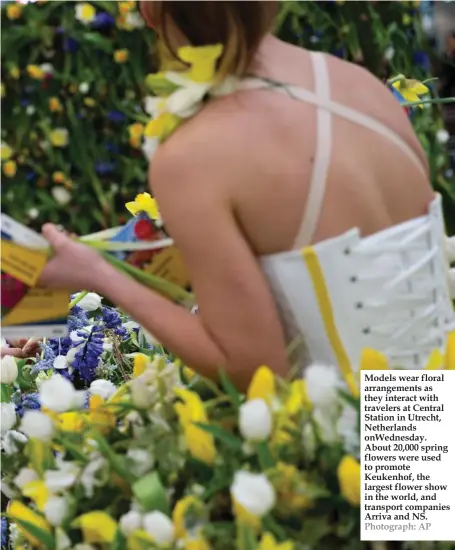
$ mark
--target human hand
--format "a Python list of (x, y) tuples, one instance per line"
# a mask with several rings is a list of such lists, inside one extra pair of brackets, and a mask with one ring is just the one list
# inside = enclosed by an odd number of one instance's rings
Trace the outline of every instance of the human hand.
[(85, 245), (76, 242), (66, 234), (58, 229), (54, 224), (46, 224), (42, 230), (42, 234), (49, 242), (53, 250), (54, 255), (46, 265), (39, 279), (38, 286), (46, 288), (77, 290), (97, 290), (100, 277), (101, 268), (105, 262), (103, 258), (96, 251)]
[(40, 350), (40, 339), (30, 338), (32, 339), (6, 340), (10, 347), (5, 346), (1, 348), (1, 357), (7, 356), (7, 355), (23, 359), (36, 357)]

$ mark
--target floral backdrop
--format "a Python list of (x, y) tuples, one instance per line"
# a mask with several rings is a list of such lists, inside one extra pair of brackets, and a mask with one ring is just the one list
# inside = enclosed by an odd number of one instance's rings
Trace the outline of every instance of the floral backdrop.
[[(80, 235), (124, 222), (124, 204), (146, 186), (146, 163), (141, 147), (141, 140), (148, 117), (143, 100), (148, 94), (147, 75), (154, 70), (155, 33), (145, 28), (135, 2), (96, 1), (89, 3), (38, 0), (32, 3), (2, 2), (2, 137), (2, 209), (15, 218), (37, 228), (45, 221), (59, 222)], [(431, 77), (430, 59), (421, 26), (418, 2), (299, 2), (283, 2), (276, 29), (278, 35), (288, 41), (314, 49), (326, 51), (364, 65), (382, 79), (398, 74), (422, 80)], [(433, 186), (442, 193), (450, 233), (455, 231), (455, 179), (448, 165), (446, 150), (447, 135), (442, 125), (439, 106), (415, 112), (414, 123), (429, 157)]]

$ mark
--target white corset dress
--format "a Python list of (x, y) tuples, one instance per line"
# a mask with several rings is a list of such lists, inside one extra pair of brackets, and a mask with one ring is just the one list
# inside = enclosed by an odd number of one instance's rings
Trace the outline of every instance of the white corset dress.
[(301, 363), (316, 362), (338, 366), (345, 372), (358, 367), (363, 348), (372, 348), (386, 354), (392, 366), (414, 369), (424, 368), (433, 349), (444, 351), (448, 331), (455, 330), (455, 314), (450, 294), (448, 277), (449, 263), (446, 254), (444, 228), (440, 196), (431, 203), (427, 215), (390, 228), (366, 238), (361, 238), (358, 230), (354, 229), (342, 235), (303, 249), (262, 257), (261, 264), (276, 300), (288, 341), (293, 342), (301, 336), (298, 359)]

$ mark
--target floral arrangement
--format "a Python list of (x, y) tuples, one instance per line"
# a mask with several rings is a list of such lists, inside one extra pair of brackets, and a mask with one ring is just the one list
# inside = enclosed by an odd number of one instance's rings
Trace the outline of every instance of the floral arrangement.
[[(81, 235), (122, 224), (124, 220), (123, 204), (132, 196), (146, 189), (147, 161), (141, 150), (150, 113), (147, 109), (150, 92), (151, 53), (156, 49), (154, 32), (146, 29), (135, 2), (72, 2), (40, 0), (36, 2), (2, 2), (2, 110), (1, 160), (3, 180), (2, 207), (11, 217), (38, 229), (47, 221), (64, 224), (67, 229)], [(411, 75), (421, 82), (431, 76), (430, 61), (420, 19), (418, 2), (340, 2), (292, 1), (282, 2), (276, 28), (278, 36), (289, 42), (330, 53), (363, 65), (385, 81), (395, 74)], [(444, 195), (447, 221), (451, 234), (455, 197), (445, 149), (448, 136), (443, 127), (438, 106), (415, 112), (413, 122), (429, 157), (433, 186)]]
[[(38, 358), (19, 360), (6, 356), (1, 361), (1, 412), (2, 492), (9, 502), (2, 509), (1, 548), (11, 550), (42, 548), (53, 550), (233, 550), (322, 550), (329, 548), (350, 550), (363, 547), (359, 540), (360, 465), (359, 448), (359, 391), (355, 373), (343, 380), (337, 368), (314, 364), (305, 371), (305, 378), (292, 381), (278, 380), (266, 366), (259, 367), (245, 395), (239, 392), (222, 372), (219, 385), (201, 378), (173, 358), (146, 332), (118, 311), (104, 304), (98, 295), (91, 293), (73, 296), (69, 318), (70, 337), (44, 341)], [(448, 339), (446, 353), (432, 354), (427, 369), (449, 368), (455, 364), (455, 332)], [(386, 358), (372, 350), (364, 350), (361, 369), (389, 369)]]

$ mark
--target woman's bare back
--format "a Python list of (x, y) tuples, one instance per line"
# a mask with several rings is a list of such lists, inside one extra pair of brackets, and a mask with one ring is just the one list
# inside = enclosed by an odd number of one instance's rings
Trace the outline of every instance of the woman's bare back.
[[(292, 249), (301, 222), (313, 169), (316, 144), (316, 107), (269, 90), (253, 90), (240, 92), (210, 102), (197, 117), (187, 123), (162, 149), (173, 147), (174, 139), (183, 142), (206, 141), (207, 159), (213, 147), (222, 148), (231, 170), (236, 171), (230, 159), (241, 167), (228, 190), (220, 188), (220, 192), (232, 202), (238, 222), (256, 255), (265, 255)], [(428, 180), (395, 144), (373, 131), (333, 115), (332, 148), (324, 203), (313, 241), (317, 242), (338, 235), (356, 226), (365, 236), (425, 213), (433, 194)], [(425, 156), (405, 112), (384, 84), (358, 66), (327, 56), (331, 99), (369, 116), (386, 125), (409, 145), (426, 166)], [(314, 78), (309, 52), (286, 44), (272, 37), (267, 37), (259, 50), (255, 75), (314, 91)]]

